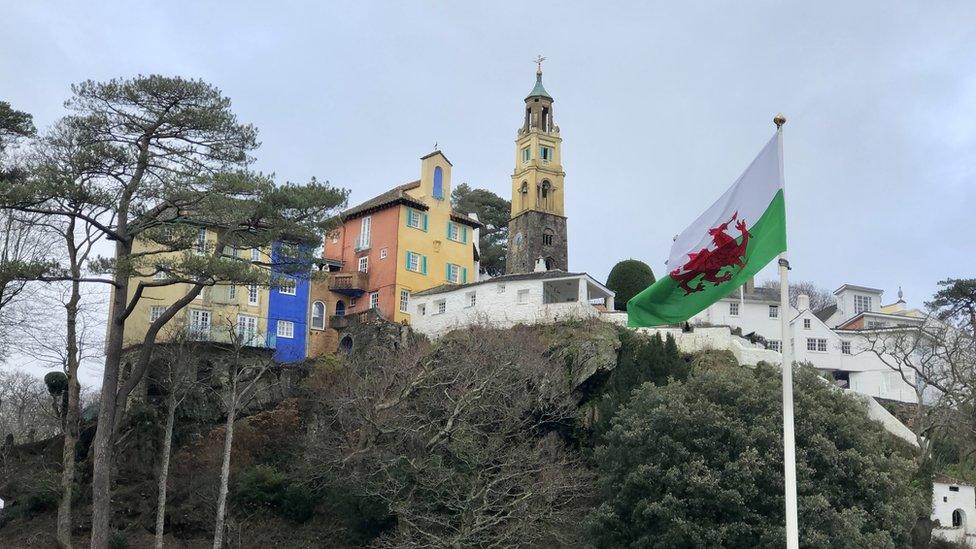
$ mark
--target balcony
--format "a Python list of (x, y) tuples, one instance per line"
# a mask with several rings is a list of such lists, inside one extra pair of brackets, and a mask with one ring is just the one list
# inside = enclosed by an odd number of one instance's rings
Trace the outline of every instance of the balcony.
[(195, 341), (223, 344), (233, 346), (239, 344), (244, 348), (276, 349), (276, 334), (256, 331), (231, 331), (225, 327), (207, 326), (190, 326), (187, 333), (189, 338)]
[(352, 326), (367, 324), (375, 321), (380, 318), (378, 309), (369, 309), (363, 312), (346, 315), (336, 315), (330, 316), (329, 327), (337, 330), (346, 329)]
[(330, 273), (329, 278), (329, 290), (338, 293), (351, 297), (358, 297), (364, 294), (367, 288), (368, 278), (367, 272), (338, 272)]

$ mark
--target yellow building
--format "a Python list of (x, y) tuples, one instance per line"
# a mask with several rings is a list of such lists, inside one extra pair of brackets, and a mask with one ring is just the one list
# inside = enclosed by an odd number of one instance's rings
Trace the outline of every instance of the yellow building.
[(450, 202), (452, 163), (439, 151), (435, 151), (421, 158), (420, 179), (394, 188), (343, 212), (343, 225), (326, 239), (323, 256), (342, 265), (339, 272), (330, 273), (330, 289), (339, 296), (330, 312), (334, 317), (374, 310), (383, 318), (397, 322), (409, 322), (411, 315), (418, 313), (409, 309), (409, 294), (446, 283), (462, 284), (477, 279), (476, 254), (477, 229), (481, 226), (476, 220), (452, 210)]
[[(248, 346), (265, 347), (273, 344), (273, 338), (269, 341), (267, 334), (269, 298), (269, 287), (262, 285), (241, 286), (237, 285), (220, 284), (210, 287), (205, 287), (197, 297), (168, 322), (159, 335), (158, 340), (166, 340), (174, 330), (185, 329), (194, 339), (230, 343), (232, 334), (238, 330), (246, 336)], [(173, 284), (164, 286), (145, 288), (139, 301), (125, 324), (124, 345), (129, 346), (142, 343), (151, 323), (161, 315), (169, 305), (187, 295), (191, 286), (187, 284)], [(185, 253), (211, 253), (218, 235), (212, 230), (200, 227), (194, 249), (188, 252), (172, 252), (149, 256), (162, 262)], [(267, 250), (249, 249), (245, 250), (228, 251), (249, 260), (271, 263)], [(150, 282), (167, 280), (165, 273), (159, 272), (151, 277), (134, 277), (129, 281), (128, 300), (132, 299), (141, 281)], [(138, 240), (133, 247), (133, 253), (145, 252), (153, 245)]]

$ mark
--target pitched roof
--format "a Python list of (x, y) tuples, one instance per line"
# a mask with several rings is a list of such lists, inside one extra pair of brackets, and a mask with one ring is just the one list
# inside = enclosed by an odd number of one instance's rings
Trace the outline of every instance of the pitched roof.
[(542, 82), (542, 77), (541, 73), (537, 73), (537, 79), (534, 87), (530, 93), (526, 98), (537, 97), (544, 97), (552, 99), (552, 98), (545, 89)]
[(388, 207), (397, 204), (406, 204), (421, 210), (427, 210), (428, 207), (417, 199), (408, 195), (405, 191), (420, 187), (420, 180), (416, 180), (396, 187), (347, 210), (342, 213), (344, 219), (354, 218), (367, 213)]
[(815, 312), (814, 311), (814, 315), (823, 322), (825, 322), (835, 313), (837, 309), (837, 305), (835, 304), (826, 307)]
[(576, 277), (581, 276), (589, 276), (585, 273), (575, 273), (558, 270), (545, 271), (505, 275), (466, 284), (455, 284), (447, 283), (425, 290), (413, 293), (412, 296), (417, 296), (432, 295), (452, 291), (456, 289), (471, 287), (484, 284), (513, 281), (532, 280), (539, 280)]

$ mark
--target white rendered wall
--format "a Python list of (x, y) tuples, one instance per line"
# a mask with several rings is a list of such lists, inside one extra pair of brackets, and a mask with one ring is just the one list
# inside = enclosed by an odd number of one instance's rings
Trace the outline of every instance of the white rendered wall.
[[(934, 530), (933, 535), (952, 541), (961, 541), (965, 540), (970, 547), (976, 547), (976, 493), (973, 486), (949, 484), (941, 482), (934, 482), (933, 489), (932, 520), (939, 521), (941, 527)], [(952, 512), (960, 508), (963, 512), (963, 527), (957, 528), (952, 528)], [(958, 486), (959, 492), (950, 491), (950, 486)]]
[[(740, 303), (737, 297), (738, 293), (734, 291), (732, 295), (715, 303), (696, 315), (689, 321), (693, 324), (698, 323), (705, 323), (717, 326), (728, 326), (740, 328), (745, 335), (754, 332), (768, 340), (781, 340), (781, 326), (779, 317), (769, 318), (769, 308), (773, 303), (750, 301), (746, 300)], [(730, 315), (730, 303), (739, 303), (739, 315)], [(796, 309), (790, 306), (790, 319), (797, 314)]]
[[(580, 292), (576, 302), (543, 304), (543, 280), (528, 280), (485, 283), (431, 295), (411, 296), (409, 307), (412, 329), (434, 339), (452, 330), (474, 325), (481, 325), (499, 328), (506, 328), (519, 324), (551, 323), (568, 320), (598, 317), (601, 313), (587, 302), (586, 278), (578, 278)], [(528, 290), (528, 297), (525, 304), (518, 303), (519, 290)], [(438, 315), (436, 303), (445, 299), (446, 312)], [(468, 294), (472, 292), (476, 293), (476, 303), (474, 307), (469, 306)], [(420, 304), (427, 310), (423, 316), (417, 312)]]

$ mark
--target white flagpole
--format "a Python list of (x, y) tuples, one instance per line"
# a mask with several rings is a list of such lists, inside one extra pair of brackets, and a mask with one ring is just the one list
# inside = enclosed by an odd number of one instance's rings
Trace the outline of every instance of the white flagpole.
[[(786, 536), (786, 549), (798, 549), (798, 523), (794, 420), (792, 369), (793, 355), (790, 326), (788, 272), (789, 266), (786, 252), (782, 252), (779, 258), (780, 284), (780, 305), (783, 395), (784, 470), (785, 490)], [(781, 113), (773, 119), (777, 129), (780, 180), (785, 184), (783, 164), (783, 149), (782, 126), (787, 122)]]

